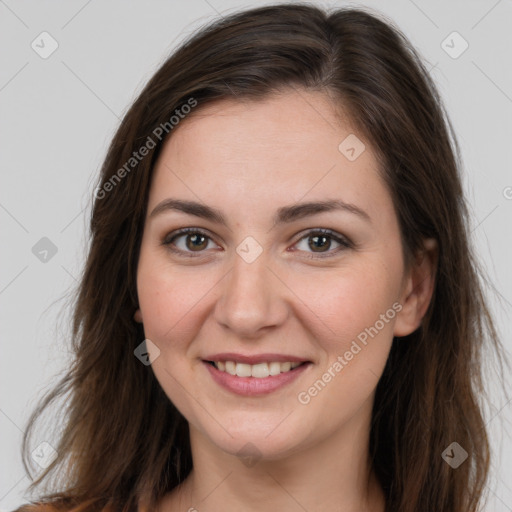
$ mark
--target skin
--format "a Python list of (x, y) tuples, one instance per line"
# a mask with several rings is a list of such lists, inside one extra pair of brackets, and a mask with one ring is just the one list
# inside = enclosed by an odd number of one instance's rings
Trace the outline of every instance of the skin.
[[(223, 511), (227, 510), (334, 511), (384, 511), (384, 495), (370, 467), (368, 453), (370, 421), (376, 385), (385, 365), (394, 336), (406, 336), (419, 326), (432, 294), (436, 253), (435, 243), (428, 239), (409, 267), (404, 264), (398, 223), (390, 193), (379, 175), (377, 161), (369, 142), (356, 132), (346, 117), (338, 117), (327, 94), (301, 90), (288, 90), (261, 100), (245, 102), (225, 100), (204, 107), (182, 121), (165, 144), (154, 171), (137, 275), (139, 306), (134, 319), (143, 323), (145, 334), (161, 351), (151, 367), (165, 392), (189, 422), (194, 469), (184, 483), (161, 500), (159, 510)], [(253, 397), (238, 396), (216, 385), (201, 360), (205, 355), (227, 351), (246, 354), (273, 353), (298, 355), (314, 363), (292, 383), (268, 395)], [(396, 303), (402, 308), (307, 404), (299, 403), (298, 394), (309, 389), (365, 329), (371, 326)], [(322, 212), (282, 225), (273, 225), (273, 215), (280, 206), (338, 198), (367, 212), (370, 221), (347, 211)], [(223, 211), (228, 227), (172, 209), (151, 217), (154, 208), (169, 197), (200, 202)], [(194, 252), (193, 233), (175, 238), (173, 246), (198, 257), (174, 254), (163, 242), (182, 227), (201, 228), (210, 237)], [(355, 161), (350, 161), (337, 148), (350, 133), (357, 134), (367, 148)], [(331, 238), (316, 251), (309, 231), (323, 227), (349, 239), (354, 246), (344, 247)], [(248, 235), (255, 239), (263, 252), (249, 264), (235, 250)], [(257, 462), (249, 467), (236, 455), (249, 441), (258, 450)]]

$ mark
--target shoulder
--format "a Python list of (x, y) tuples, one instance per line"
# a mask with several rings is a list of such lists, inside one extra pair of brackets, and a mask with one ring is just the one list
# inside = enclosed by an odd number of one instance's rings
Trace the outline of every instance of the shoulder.
[(14, 510), (13, 512), (61, 512), (62, 510), (55, 506), (50, 504), (40, 503), (31, 503), (29, 504), (25, 504)]
[[(92, 504), (91, 502), (87, 502), (77, 505), (67, 505), (60, 503), (36, 503), (32, 502), (32, 503), (25, 504), (14, 510), (11, 512), (84, 512), (89, 509)], [(109, 506), (102, 508), (101, 512), (114, 512), (114, 508)]]

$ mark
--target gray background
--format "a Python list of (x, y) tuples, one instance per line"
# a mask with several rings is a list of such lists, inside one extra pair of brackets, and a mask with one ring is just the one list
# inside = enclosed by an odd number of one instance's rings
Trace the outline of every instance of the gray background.
[[(2, 186), (0, 193), (0, 214), (4, 254), (0, 271), (0, 292), (2, 332), (0, 407), (1, 458), (0, 511), (11, 510), (29, 498), (24, 493), (29, 482), (22, 467), (19, 452), (21, 437), (29, 412), (67, 364), (69, 355), (67, 341), (69, 314), (66, 301), (74, 289), (84, 261), (88, 217), (93, 186), (108, 143), (128, 105), (166, 56), (184, 37), (208, 21), (239, 8), (271, 3), (238, 0), (142, 1), (75, 0), (66, 2), (0, 0), (0, 45), (3, 50), (0, 71), (0, 125)], [(446, 103), (463, 152), (465, 167), (465, 188), (471, 206), (474, 242), (495, 292), (490, 301), (504, 342), (510, 354), (511, 344), (512, 280), (511, 259), (512, 181), (510, 147), (512, 141), (511, 0), (452, 1), (398, 0), (386, 2), (318, 2), (325, 6), (363, 5), (375, 8), (393, 19), (422, 53)], [(495, 390), (499, 383), (494, 382), (487, 418), (495, 454), (487, 511), (512, 511), (512, 474), (511, 407), (509, 400)], [(44, 60), (30, 45), (46, 30), (60, 45), (54, 53)], [(57, 254), (48, 253), (44, 262), (31, 249), (45, 236), (57, 247)], [(463, 40), (446, 37), (456, 30), (470, 46), (455, 59), (444, 50), (459, 53)], [(36, 442), (51, 441), (51, 435), (38, 431)]]

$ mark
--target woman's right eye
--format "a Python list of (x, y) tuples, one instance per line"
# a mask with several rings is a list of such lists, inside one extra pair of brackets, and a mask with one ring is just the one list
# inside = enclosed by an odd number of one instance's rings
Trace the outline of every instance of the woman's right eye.
[(173, 252), (190, 257), (201, 256), (204, 250), (208, 248), (208, 243), (214, 241), (204, 232), (196, 228), (184, 228), (166, 237), (161, 244), (166, 246)]

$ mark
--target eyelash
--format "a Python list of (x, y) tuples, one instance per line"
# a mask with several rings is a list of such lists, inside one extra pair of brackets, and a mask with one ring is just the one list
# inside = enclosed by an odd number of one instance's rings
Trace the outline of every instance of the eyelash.
[[(328, 229), (318, 228), (309, 231), (298, 240), (294, 245), (298, 244), (301, 240), (314, 236), (325, 236), (340, 244), (341, 247), (324, 253), (309, 253), (312, 255), (305, 258), (314, 259), (328, 258), (334, 256), (343, 250), (346, 249), (354, 248), (354, 244), (348, 239)], [(185, 257), (201, 257), (204, 251), (200, 251), (195, 254), (189, 251), (183, 251), (172, 246), (173, 242), (182, 235), (191, 234), (199, 234), (210, 240), (213, 240), (206, 232), (198, 228), (184, 228), (166, 237), (162, 243), (165, 246), (172, 252)]]

